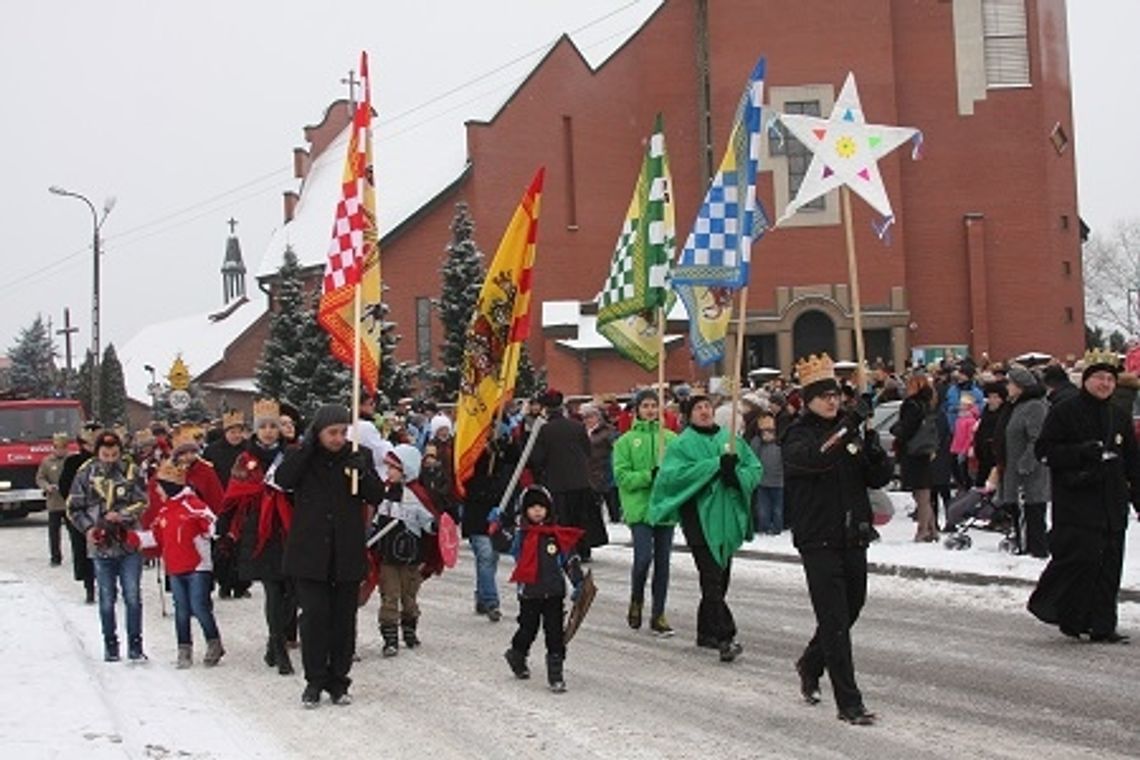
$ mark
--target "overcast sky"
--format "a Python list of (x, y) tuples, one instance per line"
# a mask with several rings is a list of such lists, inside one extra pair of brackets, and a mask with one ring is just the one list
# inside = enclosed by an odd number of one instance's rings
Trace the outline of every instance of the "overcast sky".
[[(98, 207), (110, 195), (118, 200), (104, 227), (102, 342), (123, 345), (142, 325), (221, 306), (220, 268), (230, 216), (235, 217), (248, 268), (256, 271), (273, 228), (281, 222), (281, 191), (289, 187), (291, 149), (302, 142), (301, 127), (319, 121), (327, 104), (347, 91), (339, 82), (364, 48), (370, 51), (381, 132), (378, 139), (446, 120), (458, 125), (505, 97), (538, 57), (523, 57), (567, 31), (579, 30), (576, 40), (598, 53), (626, 34), (658, 4), (658, 0), (422, 0), (413, 3), (278, 0), (272, 3), (201, 0), (186, 4), (143, 0), (55, 0), (8, 7), (0, 33), (0, 228), (3, 294), (0, 300), (0, 351), (40, 312), (59, 327), (64, 307), (70, 305), (79, 350), (90, 344), (91, 217), (81, 202), (48, 194), (53, 183), (87, 195)], [(1136, 151), (1117, 148), (1140, 118), (1133, 75), (1140, 70), (1140, 0), (1069, 0), (1069, 26), (1081, 216), (1097, 231), (1139, 214), (1133, 182), (1140, 170)], [(496, 72), (472, 85), (458, 87), (489, 71)]]

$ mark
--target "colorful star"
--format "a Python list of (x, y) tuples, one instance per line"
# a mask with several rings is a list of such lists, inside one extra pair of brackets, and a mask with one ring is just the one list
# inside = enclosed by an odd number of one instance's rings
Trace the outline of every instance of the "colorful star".
[(849, 73), (829, 119), (803, 115), (782, 114), (778, 117), (788, 131), (813, 152), (813, 158), (795, 197), (789, 204), (777, 224), (792, 216), (799, 208), (833, 189), (845, 185), (865, 199), (873, 208), (889, 221), (893, 219), (893, 213), (876, 161), (908, 140), (921, 141), (921, 132), (913, 128), (866, 124), (853, 75)]

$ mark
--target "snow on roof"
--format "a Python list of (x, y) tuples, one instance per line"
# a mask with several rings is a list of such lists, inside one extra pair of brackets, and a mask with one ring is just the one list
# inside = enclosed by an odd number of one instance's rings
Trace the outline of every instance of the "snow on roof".
[(209, 319), (210, 312), (183, 317), (147, 326), (133, 336), (118, 352), (123, 368), (128, 398), (148, 404), (152, 401), (147, 388), (152, 378), (144, 366), (153, 366), (157, 381), (162, 382), (178, 355), (181, 355), (192, 377), (197, 377), (222, 359), (226, 348), (264, 313), (264, 304), (247, 301), (235, 309), (224, 319), (215, 322)]
[(580, 302), (573, 300), (562, 300), (558, 301), (546, 301), (542, 303), (542, 327), (569, 326), (575, 326), (579, 323), (581, 307)]
[[(596, 315), (580, 315), (577, 322), (578, 332), (576, 338), (556, 340), (558, 344), (577, 351), (588, 350), (597, 350), (608, 349), (613, 350), (613, 344), (597, 331)], [(670, 344), (683, 339), (680, 335), (666, 335), (665, 343)]]
[[(465, 121), (490, 117), (498, 112), (554, 45), (556, 41), (518, 63), (532, 67), (524, 72), (511, 67), (479, 86), (489, 88), (455, 107), (449, 100), (440, 106), (445, 109), (414, 124), (396, 116), (389, 122), (381, 110), (373, 128), (377, 186), (378, 225), (381, 236), (398, 226), (462, 174), (467, 165)], [(302, 267), (325, 265), (351, 124), (315, 159), (302, 185), (293, 220), (275, 229), (255, 273), (258, 278), (274, 274), (281, 265), (286, 246), (291, 245)], [(569, 35), (590, 66), (596, 70), (639, 30), (662, 4), (661, 0), (635, 3)]]

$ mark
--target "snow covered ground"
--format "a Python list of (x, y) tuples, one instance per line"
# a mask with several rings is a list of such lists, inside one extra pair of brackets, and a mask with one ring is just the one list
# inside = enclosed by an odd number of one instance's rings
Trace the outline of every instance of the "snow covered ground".
[[(854, 633), (857, 666), (868, 704), (883, 716), (878, 729), (852, 729), (835, 720), (830, 698), (814, 710), (797, 702), (791, 664), (813, 626), (799, 564), (743, 559), (734, 563), (730, 597), (746, 655), (730, 667), (693, 645), (697, 582), (690, 558), (674, 556), (668, 613), (679, 635), (665, 642), (625, 626), (629, 557), (623, 526), (610, 526), (613, 543), (596, 551), (593, 567), (601, 592), (567, 663), (569, 694), (554, 696), (543, 687), (541, 637), (531, 657), (532, 680), (518, 683), (500, 658), (514, 629), (515, 606), (507, 590), (508, 562), (499, 567), (506, 617), (497, 626), (471, 613), (472, 563), (464, 548), (458, 568), (426, 583), (421, 594), (423, 648), (381, 659), (375, 600), (359, 614), (359, 663), (354, 669), (353, 706), (301, 709), (302, 676), (280, 677), (261, 662), (265, 633), (259, 588), (251, 599), (215, 603), (228, 653), (218, 667), (176, 671), (173, 620), (161, 616), (155, 572), (144, 574), (145, 635), (149, 664), (102, 663), (97, 611), (84, 603), (68, 567), (48, 568), (43, 516), (0, 526), (0, 682), (7, 687), (0, 722), (4, 758), (288, 758), (365, 756), (459, 758), (571, 756), (576, 758), (747, 757), (830, 758), (1014, 758), (1133, 757), (1140, 740), (1130, 706), (1140, 699), (1140, 672), (1133, 649), (1074, 644), (1025, 613), (1025, 585), (973, 585), (872, 575), (868, 605)], [(999, 555), (985, 535), (966, 553), (909, 543), (911, 523), (903, 516), (892, 521), (870, 555), (874, 561), (954, 568), (1007, 577), (1034, 578), (1042, 564), (1037, 560)], [(792, 554), (787, 535), (752, 541), (755, 551)], [(1140, 628), (1140, 604), (1122, 603), (1121, 628), (1134, 633)], [(1140, 563), (1134, 528), (1128, 562)], [(202, 656), (201, 637), (195, 623), (196, 660)]]

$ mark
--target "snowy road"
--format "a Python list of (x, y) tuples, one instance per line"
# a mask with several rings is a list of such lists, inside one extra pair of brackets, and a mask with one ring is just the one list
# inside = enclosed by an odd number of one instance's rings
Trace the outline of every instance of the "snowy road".
[[(47, 567), (43, 516), (0, 526), (0, 681), (10, 687), (0, 733), (19, 758), (76, 756), (80, 748), (104, 757), (269, 757), (362, 756), (464, 758), (565, 756), (574, 758), (751, 757), (824, 758), (1017, 758), (1136, 757), (1140, 741), (1134, 705), (1140, 702), (1140, 647), (1100, 647), (1069, 642), (1023, 612), (1026, 591), (872, 576), (869, 603), (854, 633), (856, 666), (868, 706), (881, 715), (878, 728), (853, 728), (836, 721), (830, 698), (815, 708), (799, 703), (792, 664), (813, 625), (801, 573), (794, 565), (751, 561), (734, 564), (730, 599), (746, 652), (736, 663), (723, 666), (712, 652), (693, 645), (697, 579), (688, 554), (674, 554), (669, 616), (679, 635), (667, 641), (625, 626), (629, 550), (618, 546), (598, 550), (593, 566), (600, 594), (568, 657), (566, 695), (551, 695), (543, 685), (540, 641), (531, 657), (534, 678), (515, 682), (501, 656), (513, 631), (513, 602), (507, 601), (505, 621), (495, 625), (471, 613), (472, 563), (465, 552), (458, 568), (425, 584), (421, 595), (423, 648), (383, 661), (375, 625), (376, 599), (361, 614), (361, 662), (354, 668), (353, 706), (300, 709), (301, 678), (278, 676), (260, 661), (264, 638), (260, 598), (216, 603), (228, 655), (217, 669), (173, 670), (173, 623), (160, 617), (154, 573), (144, 576), (146, 644), (152, 662), (141, 667), (95, 661), (99, 643), (97, 611), (80, 603), (82, 593), (66, 568)], [(1122, 605), (1122, 628), (1136, 632), (1140, 619), (1137, 604)]]

